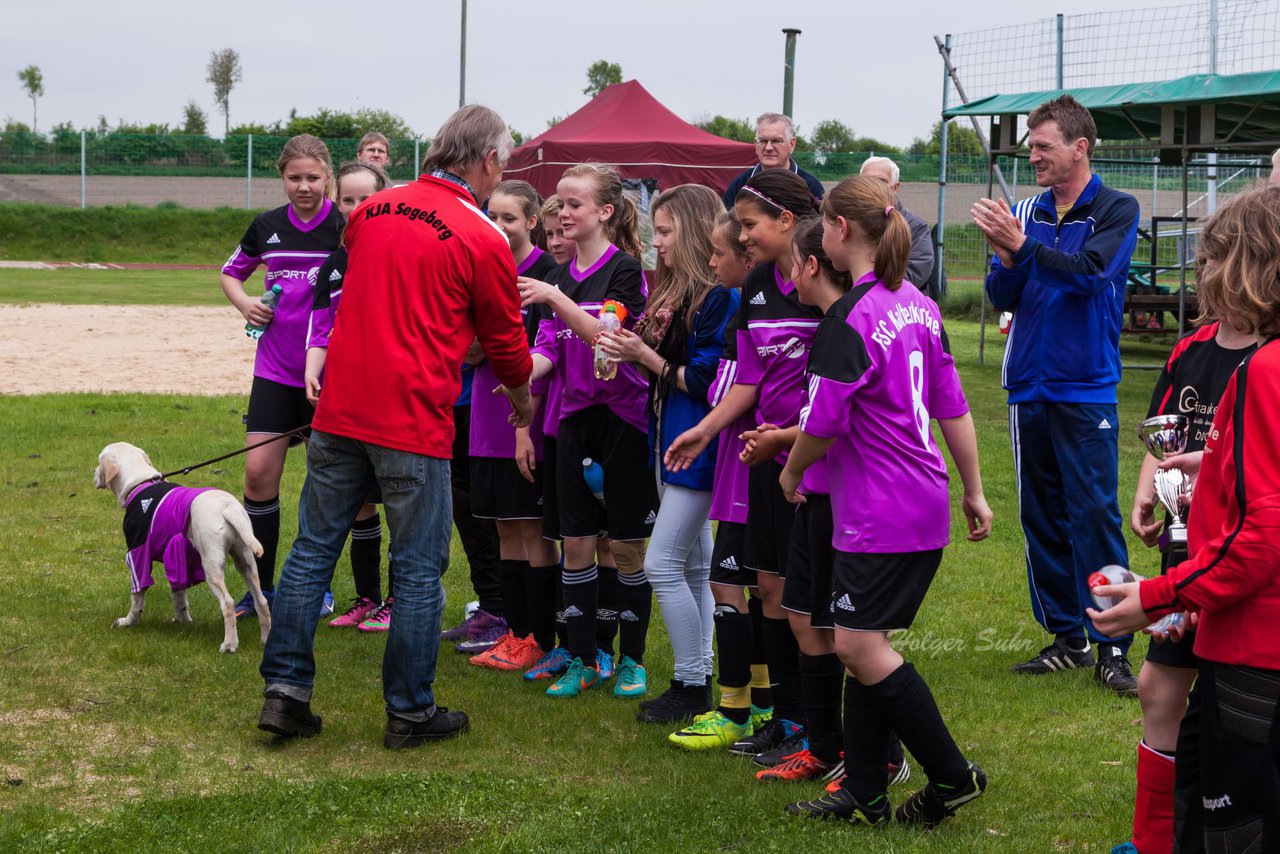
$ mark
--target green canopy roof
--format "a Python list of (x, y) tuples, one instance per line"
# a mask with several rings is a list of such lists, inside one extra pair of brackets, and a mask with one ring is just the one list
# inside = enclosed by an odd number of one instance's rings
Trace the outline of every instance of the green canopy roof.
[[(1057, 89), (1006, 95), (994, 95), (946, 110), (943, 117), (1025, 115), (1042, 103), (1065, 93), (1071, 95), (1091, 110), (1098, 128), (1099, 138), (1107, 141), (1144, 139), (1159, 142), (1162, 134), (1162, 117), (1178, 127), (1175, 137), (1170, 138), (1165, 127), (1165, 144), (1181, 143), (1188, 113), (1198, 111), (1205, 121), (1213, 120), (1212, 140), (1233, 143), (1255, 143), (1274, 147), (1280, 140), (1280, 69), (1236, 75), (1197, 74), (1167, 81), (1069, 89)], [(1209, 143), (1208, 125), (1195, 136), (1197, 142)]]

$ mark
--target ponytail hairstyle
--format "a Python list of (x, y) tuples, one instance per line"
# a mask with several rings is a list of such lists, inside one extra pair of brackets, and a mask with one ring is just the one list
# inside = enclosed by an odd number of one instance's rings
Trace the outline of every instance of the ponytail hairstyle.
[(335, 188), (332, 161), (329, 150), (324, 142), (318, 138), (309, 134), (300, 134), (289, 139), (284, 146), (277, 162), (277, 169), (282, 177), (287, 165), (294, 160), (314, 157), (322, 166), (326, 175), (324, 194), (326, 198), (332, 200)]
[(525, 218), (535, 220), (534, 228), (530, 232), (530, 242), (540, 250), (545, 251), (547, 244), (543, 213), (543, 201), (533, 186), (524, 180), (507, 180), (500, 183), (490, 195), (502, 194), (517, 199), (520, 203), (521, 211)]
[(750, 178), (739, 192), (734, 202), (749, 202), (764, 215), (775, 220), (780, 219), (784, 213), (790, 213), (797, 221), (817, 215), (821, 210), (820, 204), (810, 191), (805, 181), (796, 174), (785, 168), (765, 169)]
[[(694, 184), (682, 184), (660, 193), (652, 204), (651, 213), (655, 215), (661, 209), (670, 217), (674, 231), (674, 248), (668, 252), (666, 261), (659, 255), (655, 273), (655, 283), (650, 293), (643, 322), (653, 314), (665, 312), (668, 318), (684, 313), (683, 321), (687, 330), (692, 330), (694, 318), (710, 289), (715, 285), (709, 265), (712, 252), (711, 233), (717, 213), (723, 210), (723, 204), (711, 188)], [(658, 323), (646, 323), (646, 331), (651, 330), (660, 338), (664, 325), (659, 319)], [(645, 341), (655, 347), (656, 341)]]
[(820, 275), (846, 294), (852, 287), (852, 278), (850, 272), (837, 270), (822, 245), (824, 227), (821, 218), (814, 217), (802, 222), (797, 227), (793, 236), (793, 244), (802, 262), (811, 257), (818, 262)]
[(827, 194), (823, 206), (824, 217), (833, 223), (842, 217), (850, 227), (857, 226), (869, 242), (875, 246), (874, 271), (877, 277), (890, 291), (897, 291), (905, 279), (911, 244), (910, 226), (895, 205), (895, 201), (887, 185), (878, 179), (864, 176), (857, 176), (843, 181)]
[(749, 268), (752, 263), (752, 259), (745, 246), (741, 241), (741, 227), (734, 209), (718, 211), (712, 230), (723, 228), (730, 248), (738, 260)]
[(584, 163), (568, 168), (562, 177), (576, 177), (589, 179), (594, 189), (593, 199), (598, 207), (613, 206), (613, 214), (602, 224), (608, 240), (623, 251), (641, 261), (643, 250), (639, 237), (638, 216), (636, 206), (623, 192), (621, 178), (614, 168), (595, 163)]

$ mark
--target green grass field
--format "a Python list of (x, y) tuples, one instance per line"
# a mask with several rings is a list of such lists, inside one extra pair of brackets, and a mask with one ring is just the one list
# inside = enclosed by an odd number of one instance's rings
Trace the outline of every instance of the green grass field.
[[(815, 785), (766, 785), (753, 779), (751, 765), (728, 755), (687, 755), (669, 746), (665, 728), (635, 723), (635, 706), (598, 690), (574, 701), (552, 702), (519, 678), (471, 667), (450, 649), (442, 649), (437, 686), (441, 703), (470, 712), (473, 731), (464, 738), (399, 754), (382, 749), (381, 637), (319, 628), (315, 709), (325, 717), (324, 732), (315, 739), (280, 745), (258, 730), (260, 645), (253, 623), (242, 627), (240, 653), (220, 656), (221, 625), (210, 594), (192, 591), (193, 625), (174, 625), (164, 584), (152, 592), (141, 624), (127, 631), (110, 626), (128, 607), (118, 506), (90, 482), (97, 451), (110, 440), (133, 440), (165, 469), (217, 455), (241, 444), (244, 399), (96, 394), (0, 398), (0, 505), (11, 531), (0, 543), (0, 588), (7, 594), (0, 625), (0, 850), (133, 851), (710, 850), (1103, 851), (1129, 836), (1139, 703), (1111, 696), (1082, 671), (1041, 679), (1014, 679), (1006, 669), (1039, 649), (1045, 637), (1030, 615), (998, 358), (1000, 335), (989, 341), (987, 366), (977, 366), (977, 325), (953, 320), (948, 327), (978, 428), (986, 492), (996, 514), (993, 537), (980, 545), (964, 542), (957, 514), (952, 544), (915, 627), (897, 642), (927, 678), (961, 746), (990, 775), (990, 790), (940, 829), (928, 834), (894, 827), (873, 831), (787, 819), (783, 804), (816, 794)], [(208, 279), (128, 280), (100, 273), (58, 283), (64, 302), (156, 300), (155, 289), (171, 286), (175, 303), (222, 299)], [(1141, 455), (1133, 429), (1145, 409), (1153, 374), (1130, 373), (1121, 387), (1121, 505), (1126, 513)], [(465, 559), (455, 541), (445, 617), (452, 624), (470, 597)], [(647, 664), (654, 687), (670, 678), (671, 654), (656, 609)], [(286, 544), (291, 540), (304, 461), (292, 454), (283, 487)], [(243, 469), (232, 459), (189, 479), (239, 494)], [(25, 300), (32, 285), (0, 272), (0, 301)], [(1130, 538), (1135, 571), (1155, 572), (1157, 557)], [(345, 557), (332, 585), (340, 600), (354, 595)], [(890, 792), (897, 802), (924, 782), (917, 766), (911, 782)], [(1132, 659), (1140, 662), (1147, 641), (1138, 640)]]

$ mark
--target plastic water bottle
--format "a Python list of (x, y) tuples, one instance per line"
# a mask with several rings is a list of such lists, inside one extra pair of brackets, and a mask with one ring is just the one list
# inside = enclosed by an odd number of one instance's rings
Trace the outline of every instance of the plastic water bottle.
[[(1138, 575), (1123, 567), (1110, 565), (1097, 572), (1092, 573), (1086, 581), (1091, 590), (1101, 586), (1124, 584), (1143, 580), (1142, 576)], [(1174, 612), (1147, 626), (1146, 631), (1154, 633), (1168, 633), (1171, 629), (1183, 625), (1186, 619), (1186, 612)], [(1107, 610), (1120, 602), (1119, 597), (1101, 596), (1094, 592), (1092, 596), (1099, 610)]]
[(605, 502), (604, 489), (604, 476), (602, 466), (589, 457), (583, 459), (583, 472), (584, 480), (594, 496), (603, 506)]
[[(260, 299), (261, 303), (274, 311), (278, 303), (283, 288), (278, 284), (274, 284)], [(260, 339), (265, 331), (267, 324), (258, 325), (248, 322), (245, 326), (245, 331), (247, 336), (255, 340)]]
[[(1097, 587), (1124, 584), (1142, 580), (1142, 576), (1136, 575), (1126, 568), (1116, 565), (1108, 565), (1090, 575), (1087, 580), (1087, 585), (1093, 592)], [(1122, 600), (1117, 597), (1101, 596), (1094, 592), (1092, 596), (1098, 610), (1106, 610), (1118, 604)]]
[[(608, 381), (614, 379), (617, 374), (617, 363), (609, 359), (602, 349), (600, 341), (598, 339), (594, 351), (594, 372), (597, 379)], [(616, 304), (610, 302), (606, 303), (599, 319), (600, 333), (615, 332), (621, 328), (622, 322), (618, 316)]]

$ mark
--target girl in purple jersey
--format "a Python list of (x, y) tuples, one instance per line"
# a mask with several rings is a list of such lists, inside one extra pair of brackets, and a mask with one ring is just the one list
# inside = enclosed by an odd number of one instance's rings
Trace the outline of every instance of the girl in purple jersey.
[[(804, 358), (822, 315), (818, 309), (800, 304), (793, 280), (792, 238), (797, 225), (816, 214), (816, 202), (802, 179), (785, 169), (765, 170), (752, 177), (740, 192), (735, 206), (742, 237), (756, 263), (744, 281), (736, 328), (737, 374), (732, 388), (706, 418), (674, 440), (666, 452), (667, 467), (677, 471), (689, 466), (722, 430), (754, 409), (755, 421), (789, 427), (797, 422), (804, 396)], [(758, 764), (770, 766), (803, 747), (804, 717), (800, 690), (799, 649), (781, 604), (794, 512), (776, 485), (784, 454), (751, 470), (748, 477), (748, 519), (744, 556), (745, 567), (754, 571), (763, 602), (762, 636), (773, 690), (774, 716), (759, 731), (733, 742), (730, 752), (755, 756)], [(726, 617), (737, 612), (737, 603), (722, 603), (717, 610)], [(741, 629), (750, 623), (739, 619)]]
[[(606, 302), (621, 309), (630, 327), (644, 308), (644, 285), (634, 204), (622, 194), (621, 180), (613, 169), (585, 163), (567, 170), (557, 187), (565, 236), (575, 242), (576, 257), (553, 272), (554, 284), (522, 277), (519, 286), (526, 305), (545, 304), (555, 313), (543, 321), (534, 355), (534, 380), (555, 372), (561, 383), (556, 485), (564, 546), (563, 599), (569, 650), (573, 657), (564, 675), (547, 690), (550, 697), (572, 697), (601, 681), (596, 661), (596, 618), (601, 599), (596, 556), (598, 534), (610, 535), (619, 577), (618, 615), (620, 643), (615, 696), (643, 696), (648, 684), (642, 662), (652, 600), (650, 587), (643, 574), (644, 545), (657, 515), (656, 487), (646, 471), (647, 450), (646, 381), (635, 365), (619, 364), (612, 379), (595, 375), (593, 352)], [(585, 468), (593, 462), (603, 469), (603, 494), (598, 498), (587, 482)]]
[[(489, 393), (501, 386), (486, 360), (477, 365), (473, 382), (470, 447), (472, 514), (495, 520), (499, 541), (499, 573), (505, 618), (511, 630), (494, 646), (470, 659), (471, 664), (501, 670), (526, 670), (555, 646), (555, 602), (558, 556), (554, 543), (542, 538), (541, 429), (535, 422), (526, 433), (529, 455), (521, 467), (517, 462), (517, 435), (507, 416), (509, 406), (500, 395)], [(543, 248), (544, 236), (540, 214), (542, 202), (534, 188), (525, 181), (503, 181), (488, 198), (488, 215), (508, 238), (519, 275), (542, 279), (557, 265)], [(530, 346), (534, 343), (538, 325), (538, 313), (526, 307), (523, 312)]]
[(873, 826), (890, 819), (885, 770), (893, 731), (921, 764), (930, 782), (896, 810), (896, 822), (933, 826), (984, 792), (987, 780), (981, 769), (966, 760), (953, 739), (922, 676), (889, 644), (889, 632), (909, 628), (937, 569), (951, 532), (947, 466), (932, 437), (929, 420), (936, 418), (964, 484), (963, 510), (973, 541), (989, 535), (992, 514), (982, 493), (974, 428), (935, 304), (904, 279), (911, 240), (910, 231), (886, 186), (875, 178), (859, 177), (842, 182), (824, 201), (824, 246), (832, 260), (854, 278), (853, 289), (831, 306), (815, 339), (809, 363), (809, 399), (800, 419), (800, 432), (779, 481), (789, 501), (806, 501), (798, 490), (807, 470), (825, 455), (829, 466), (834, 552), (832, 604), (836, 651), (847, 672), (844, 701), (844, 756), (847, 775), (838, 789), (815, 800), (788, 804), (788, 813), (814, 817), (836, 817)]
[(624, 329), (604, 335), (600, 346), (610, 358), (643, 366), (649, 374), (649, 456), (661, 502), (643, 568), (661, 607), (674, 654), (674, 671), (669, 690), (653, 700), (642, 702), (637, 721), (668, 724), (710, 711), (711, 702), (713, 602), (709, 585), (711, 532), (708, 520), (716, 452), (710, 446), (692, 466), (682, 472), (668, 472), (659, 460), (666, 440), (701, 420), (709, 409), (707, 398), (724, 345), (726, 322), (736, 311), (739, 294), (715, 282), (710, 265), (712, 225), (722, 205), (714, 190), (689, 183), (660, 192), (652, 205), (653, 245), (658, 255), (655, 285), (635, 332)]
[[(331, 200), (333, 177), (330, 155), (323, 141), (306, 134), (292, 137), (284, 147), (277, 164), (289, 204), (257, 215), (221, 272), (221, 286), (226, 296), (248, 323), (267, 327), (257, 345), (253, 382), (245, 420), (247, 445), (309, 425), (314, 409), (305, 392), (306, 339), (318, 266), (338, 247), (342, 216)], [(257, 562), (262, 591), (270, 602), (274, 589), (274, 568), (280, 528), (279, 487), (288, 446), (302, 440), (273, 442), (246, 453), (244, 503), (264, 552)], [(245, 283), (256, 268), (265, 265), (265, 291), (278, 284), (283, 289), (274, 310), (261, 303), (261, 294), (246, 293)], [(246, 595), (236, 606), (237, 617), (254, 615), (253, 601)], [(326, 598), (326, 607), (332, 611), (331, 597)]]

